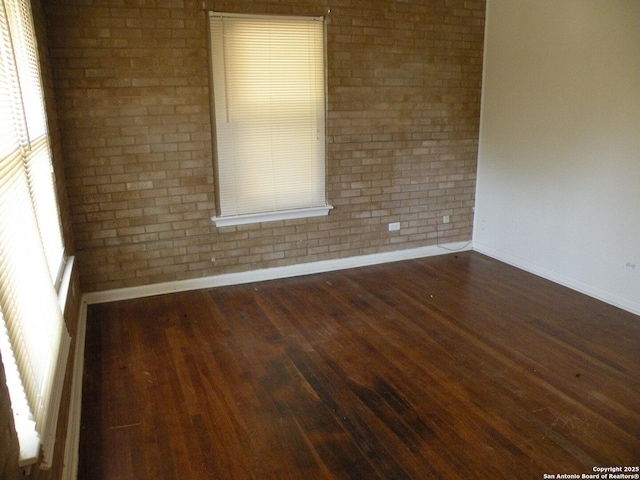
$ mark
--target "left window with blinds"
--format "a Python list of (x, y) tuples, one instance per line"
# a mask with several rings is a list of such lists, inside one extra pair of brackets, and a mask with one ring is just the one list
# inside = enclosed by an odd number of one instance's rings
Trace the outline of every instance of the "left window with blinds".
[(0, 351), (6, 375), (16, 429), (20, 444), (20, 464), (24, 467), (37, 462), (42, 452), (41, 467), (50, 466), (62, 386), (70, 342), (58, 298), (57, 285), (66, 260), (57, 201), (37, 48), (29, 0), (2, 0), (0, 11)]

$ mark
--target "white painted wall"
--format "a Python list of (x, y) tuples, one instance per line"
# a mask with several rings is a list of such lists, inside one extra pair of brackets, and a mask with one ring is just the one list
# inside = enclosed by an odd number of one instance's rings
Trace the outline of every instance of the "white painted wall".
[[(474, 249), (640, 314), (640, 0), (488, 0), (479, 158), (474, 233)], [(635, 265), (635, 272), (627, 267), (627, 263)]]

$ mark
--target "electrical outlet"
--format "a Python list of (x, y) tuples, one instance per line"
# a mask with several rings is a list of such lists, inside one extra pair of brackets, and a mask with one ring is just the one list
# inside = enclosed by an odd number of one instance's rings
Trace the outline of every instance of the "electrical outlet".
[(395, 222), (393, 223), (389, 223), (388, 226), (388, 230), (391, 231), (399, 231), (400, 229), (400, 224), (399, 222)]
[(444, 224), (448, 224), (450, 221), (450, 216), (448, 215), (446, 215), (442, 217), (442, 221)]
[(625, 264), (625, 268), (629, 270), (634, 272), (638, 272), (638, 266), (637, 264), (630, 261), (627, 261)]

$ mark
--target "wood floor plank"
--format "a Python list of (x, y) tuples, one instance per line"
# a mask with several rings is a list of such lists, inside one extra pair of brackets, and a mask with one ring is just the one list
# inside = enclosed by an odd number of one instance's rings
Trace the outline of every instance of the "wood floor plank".
[(351, 270), (90, 306), (87, 333), (79, 479), (473, 479), (542, 478), (544, 474), (590, 474), (595, 466), (631, 466), (640, 464), (640, 318), (471, 251)]

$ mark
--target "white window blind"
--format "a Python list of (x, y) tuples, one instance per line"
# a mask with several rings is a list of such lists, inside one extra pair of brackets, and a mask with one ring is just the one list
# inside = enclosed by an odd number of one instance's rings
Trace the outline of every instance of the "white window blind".
[(55, 191), (43, 94), (39, 71), (38, 58), (29, 0), (2, 0), (0, 11), (0, 327), (0, 348), (21, 448), (21, 466), (36, 463), (42, 446), (44, 468), (50, 466), (62, 386), (70, 342), (56, 292), (56, 284), (64, 259), (64, 250)]
[(326, 207), (325, 176), (325, 113), (324, 26), (321, 18), (230, 15), (210, 12), (210, 23), (213, 90), (217, 154), (216, 163), (219, 217), (228, 217)]

